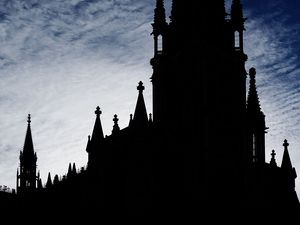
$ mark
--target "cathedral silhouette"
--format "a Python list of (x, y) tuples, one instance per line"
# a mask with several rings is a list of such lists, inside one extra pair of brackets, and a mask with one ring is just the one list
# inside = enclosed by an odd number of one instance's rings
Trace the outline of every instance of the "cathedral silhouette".
[(113, 119), (114, 124), (111, 135), (104, 136), (101, 123), (101, 110), (98, 106), (95, 111), (96, 118), (92, 133), (88, 138), (86, 150), (88, 157), (87, 166), (78, 170), (75, 164), (69, 164), (68, 173), (60, 179), (57, 174), (52, 178), (50, 172), (45, 187), (37, 171), (37, 159), (31, 133), (31, 118), (28, 114), (28, 124), (23, 151), (20, 152), (20, 166), (17, 172), (17, 187), (15, 193), (1, 193), (0, 199), (15, 211), (38, 209), (40, 207), (57, 212), (67, 209), (73, 212), (95, 214), (99, 216), (141, 216), (162, 215), (166, 216), (181, 215), (187, 217), (202, 217), (209, 213), (217, 213), (227, 211), (247, 213), (253, 215), (263, 210), (300, 215), (299, 201), (295, 189), (296, 172), (289, 155), (287, 140), (283, 140), (283, 157), (280, 165), (276, 162), (274, 149), (270, 157), (265, 155), (265, 135), (268, 129), (265, 123), (265, 116), (261, 108), (256, 87), (256, 72), (255, 67), (246, 72), (245, 65), (247, 58), (243, 46), (244, 19), (242, 5), (239, 0), (232, 0), (230, 13), (226, 13), (224, 0), (191, 1), (173, 0), (169, 24), (167, 20), (163, 0), (156, 0), (152, 35), (154, 40), (154, 57), (149, 61), (154, 70), (151, 79), (153, 90), (153, 113), (148, 115), (143, 96), (144, 87), (141, 81), (137, 87), (138, 95), (135, 110), (126, 128), (120, 130), (117, 114)]

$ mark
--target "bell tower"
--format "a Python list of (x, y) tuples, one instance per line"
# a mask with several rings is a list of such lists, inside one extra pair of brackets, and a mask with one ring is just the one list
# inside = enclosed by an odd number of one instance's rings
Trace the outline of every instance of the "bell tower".
[(24, 144), (23, 151), (20, 152), (20, 167), (18, 171), (17, 172), (17, 192), (22, 194), (26, 192), (26, 193), (34, 191), (36, 188), (37, 180), (40, 178), (36, 175), (37, 161), (37, 156), (34, 150), (31, 131), (31, 116), (29, 113), (27, 122), (28, 122), (26, 135)]

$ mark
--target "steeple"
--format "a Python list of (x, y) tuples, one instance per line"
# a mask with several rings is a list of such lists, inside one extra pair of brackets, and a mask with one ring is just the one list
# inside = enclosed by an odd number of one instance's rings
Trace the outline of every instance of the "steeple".
[(28, 125), (27, 126), (27, 130), (26, 134), (25, 139), (23, 150), (23, 154), (32, 156), (34, 155), (33, 141), (32, 140), (31, 128), (30, 123), (31, 125), (31, 116), (32, 115), (28, 114), (28, 118), (27, 121)]
[(137, 101), (134, 115), (133, 120), (134, 125), (137, 126), (143, 126), (147, 124), (148, 122), (148, 118), (145, 104), (143, 94), (143, 92), (145, 88), (143, 85), (142, 81), (140, 81), (138, 87), (137, 85), (137, 89), (139, 92)]
[(95, 111), (96, 117), (94, 126), (93, 131), (91, 138), (91, 143), (93, 147), (97, 146), (104, 138), (104, 136), (101, 123), (100, 116), (102, 113), (99, 106), (97, 106)]
[(285, 141), (284, 139), (283, 147), (284, 145), (284, 150), (283, 157), (282, 161), (281, 168), (285, 169), (290, 170), (293, 168), (292, 165), (289, 154), (288, 149), (289, 144), (286, 139)]
[(116, 114), (115, 113), (113, 120), (114, 123), (112, 133), (113, 135), (118, 133), (120, 130), (118, 123), (119, 120)]
[[(285, 180), (289, 188), (294, 191), (295, 185), (295, 179), (297, 178), (297, 174), (295, 169), (292, 165), (292, 163), (289, 154), (288, 148), (289, 144), (287, 140), (284, 140), (283, 147), (284, 145), (284, 151), (281, 166), (282, 171), (285, 175)], [(298, 202), (297, 204), (299, 204)]]
[(256, 72), (255, 68), (251, 68), (249, 71), (250, 82), (249, 93), (248, 91), (247, 108), (247, 112), (251, 113), (252, 114), (262, 114), (260, 106), (259, 99), (256, 87), (256, 82), (255, 75), (256, 77)]
[(247, 149), (249, 158), (248, 159), (249, 162), (262, 164), (265, 163), (265, 135), (266, 131), (265, 120), (265, 116), (261, 110), (258, 96), (256, 88), (256, 83), (255, 79), (256, 71), (254, 67), (249, 70), (250, 81), (250, 85), (248, 95), (246, 111), (247, 125), (247, 133), (248, 145)]
[(275, 158), (275, 154), (276, 156), (275, 150), (272, 150), (270, 164), (272, 167), (277, 167), (277, 164)]
[(37, 158), (36, 154), (34, 150), (31, 131), (31, 116), (32, 115), (28, 114), (27, 124), (27, 128), (23, 149), (24, 150), (20, 152), (20, 168), (19, 173), (17, 177), (17, 183), (17, 187), (18, 191), (23, 192), (36, 189), (37, 178), (36, 173), (36, 167)]
[(86, 150), (88, 153), (88, 167), (90, 168), (94, 167), (96, 163), (95, 161), (98, 156), (97, 156), (100, 152), (98, 151), (102, 144), (104, 139), (104, 136), (101, 123), (100, 116), (102, 112), (101, 111), (99, 106), (97, 106), (95, 111), (96, 117), (94, 126), (91, 138), (89, 137)]

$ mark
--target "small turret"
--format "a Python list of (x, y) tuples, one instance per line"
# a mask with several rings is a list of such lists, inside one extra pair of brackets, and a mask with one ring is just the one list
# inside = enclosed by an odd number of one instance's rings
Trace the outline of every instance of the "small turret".
[(270, 164), (270, 166), (275, 167), (277, 167), (277, 164), (275, 158), (276, 155), (275, 150), (272, 150)]
[(153, 30), (152, 34), (154, 37), (154, 55), (162, 54), (164, 43), (164, 36), (166, 32), (167, 26), (165, 11), (164, 5), (164, 1), (162, 0), (157, 0), (156, 3), (156, 7), (154, 11), (154, 23), (152, 23)]
[(134, 115), (133, 120), (133, 125), (136, 127), (145, 127), (148, 123), (148, 119), (147, 112), (144, 100), (143, 93), (143, 92), (145, 88), (143, 85), (143, 84), (140, 80), (138, 87), (137, 85), (137, 89), (139, 92), (137, 101)]
[(248, 135), (247, 133), (248, 145), (247, 154), (249, 157), (247, 161), (249, 162), (261, 164), (265, 163), (265, 132), (266, 134), (265, 116), (263, 112), (261, 111), (258, 94), (256, 88), (256, 79), (255, 81), (256, 71), (254, 67), (249, 70), (250, 81), (250, 85), (249, 89), (246, 109), (247, 129)]
[(293, 168), (292, 165), (291, 160), (289, 154), (288, 148), (289, 144), (287, 140), (285, 139), (283, 144), (284, 148), (284, 151), (282, 161), (281, 168), (287, 170), (291, 170)]
[(113, 126), (112, 135), (116, 135), (120, 130), (120, 128), (118, 124), (119, 119), (118, 118), (116, 114), (115, 114), (113, 119), (114, 125)]
[(287, 186), (290, 190), (294, 190), (295, 186), (295, 179), (297, 178), (297, 174), (295, 169), (292, 165), (292, 163), (289, 154), (288, 148), (289, 144), (287, 140), (284, 140), (283, 147), (284, 145), (284, 151), (281, 166), (282, 172), (284, 173), (285, 181), (287, 185)]

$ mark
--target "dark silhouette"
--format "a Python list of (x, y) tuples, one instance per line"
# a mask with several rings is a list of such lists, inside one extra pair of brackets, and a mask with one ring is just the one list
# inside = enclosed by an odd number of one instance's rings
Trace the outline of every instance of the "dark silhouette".
[[(231, 220), (242, 214), (250, 218), (261, 213), (278, 212), (282, 215), (295, 219), (300, 213), (299, 202), (295, 190), (296, 172), (291, 163), (288, 150), (288, 141), (284, 141), (284, 152), (281, 166), (277, 166), (274, 149), (271, 155), (270, 163), (266, 162), (265, 149), (265, 134), (268, 129), (265, 124), (265, 116), (261, 109), (255, 82), (256, 70), (252, 67), (247, 74), (245, 67), (247, 57), (243, 48), (244, 17), (240, 0), (233, 0), (230, 14), (226, 13), (223, 0), (191, 1), (173, 0), (170, 23), (167, 23), (163, 0), (156, 0), (153, 28), (154, 48), (154, 57), (150, 60), (154, 71), (151, 79), (153, 86), (153, 113), (148, 116), (143, 95), (144, 87), (142, 81), (137, 85), (138, 96), (134, 115), (130, 115), (129, 126), (120, 130), (118, 116), (114, 114), (112, 134), (104, 137), (100, 118), (101, 112), (100, 107), (95, 108), (96, 117), (92, 135), (88, 137), (87, 147), (88, 159), (87, 167), (77, 171), (75, 164), (70, 163), (67, 175), (60, 178), (56, 175), (52, 183), (50, 172), (45, 187), (42, 187), (40, 179), (36, 174), (36, 155), (33, 149), (30, 127), (30, 117), (23, 151), (20, 155), (20, 170), (15, 201), (29, 204), (27, 195), (31, 196), (32, 207), (43, 205), (54, 212), (61, 210), (70, 210), (75, 215), (89, 215), (89, 217), (155, 216), (192, 218), (207, 217), (211, 214), (220, 215), (225, 212)], [(246, 78), (251, 79), (247, 98)]]

